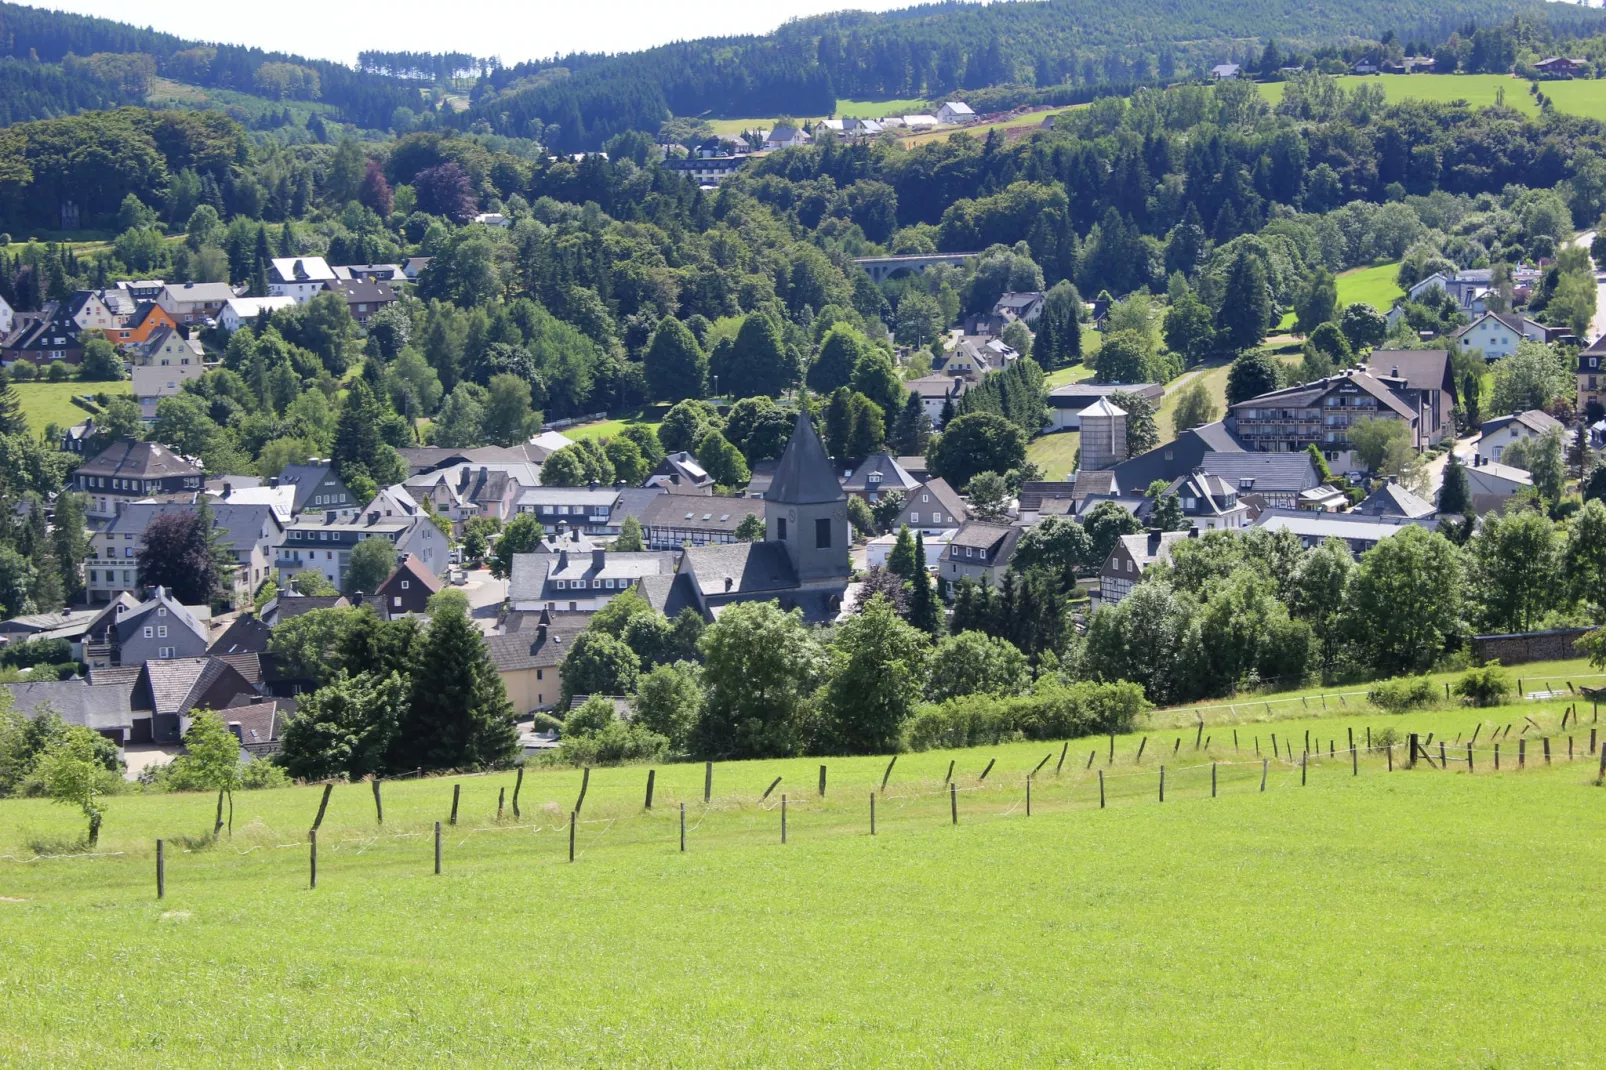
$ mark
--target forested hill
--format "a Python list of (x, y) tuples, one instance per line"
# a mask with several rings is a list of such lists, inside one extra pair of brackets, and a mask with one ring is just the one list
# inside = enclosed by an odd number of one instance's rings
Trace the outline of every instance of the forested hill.
[(623, 129), (654, 129), (661, 115), (824, 115), (833, 112), (836, 98), (934, 97), (1004, 85), (1067, 88), (1144, 83), (1256, 53), (1268, 37), (1306, 47), (1360, 36), (1375, 39), (1391, 29), (1400, 40), (1438, 42), (1471, 23), (1488, 24), (1519, 14), (1548, 21), (1554, 31), (1565, 34), (1572, 23), (1600, 27), (1601, 13), (1537, 0), (1315, 0), (1309, 3), (1272, 0), (1048, 0), (1044, 2), (928, 5), (886, 14), (848, 12), (794, 21), (765, 37), (701, 39), (618, 56), (574, 55), (498, 69), (481, 82), (469, 120), (485, 120), (499, 133), (537, 137), (561, 148), (593, 147)]
[(0, 89), (4, 89), (13, 119), (42, 117), (41, 108), (24, 108), (11, 95), (27, 91), (55, 104), (57, 111), (100, 106), (112, 101), (135, 102), (128, 93), (117, 93), (118, 76), (106, 77), (106, 67), (126, 68), (116, 74), (158, 74), (208, 88), (230, 89), (277, 99), (319, 100), (338, 109), (341, 119), (365, 128), (388, 130), (397, 107), (418, 108), (417, 84), (335, 63), (229, 44), (208, 44), (99, 17), (83, 16), (0, 2), (0, 57), (56, 65), (71, 55), (80, 58), (102, 57), (101, 70), (67, 71), (67, 80), (90, 84), (67, 94), (57, 85), (62, 73), (18, 64), (0, 64)]

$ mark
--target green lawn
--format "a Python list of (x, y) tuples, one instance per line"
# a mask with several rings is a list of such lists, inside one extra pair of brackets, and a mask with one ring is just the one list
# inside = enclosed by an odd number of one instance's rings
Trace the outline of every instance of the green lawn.
[(1048, 480), (1064, 480), (1075, 468), (1076, 456), (1080, 443), (1080, 431), (1063, 431), (1036, 437), (1028, 443), (1027, 459), (1042, 468)]
[(1168, 385), (1166, 394), (1156, 415), (1157, 430), (1165, 442), (1177, 437), (1177, 432), (1173, 427), (1173, 416), (1180, 392), (1198, 381), (1203, 383), (1216, 405), (1218, 419), (1225, 415), (1226, 399), (1226, 387), (1229, 365), (1225, 363), (1196, 370), (1184, 383)]
[(576, 441), (591, 439), (611, 438), (631, 424), (644, 424), (655, 431), (662, 421), (654, 420), (642, 420), (640, 412), (624, 414), (623, 417), (579, 425), (563, 429), (560, 433)]
[[(1529, 83), (1510, 76), (1486, 74), (1445, 74), (1441, 75), (1419, 75), (1339, 76), (1338, 81), (1348, 92), (1363, 84), (1378, 84), (1384, 87), (1386, 98), (1391, 103), (1405, 98), (1440, 102), (1462, 100), (1479, 107), (1494, 105), (1499, 91), (1504, 90), (1504, 104), (1531, 116), (1539, 113), (1529, 90)], [(1542, 83), (1545, 92), (1555, 100), (1558, 110), (1599, 118), (1606, 110), (1606, 84), (1592, 81)], [(1281, 100), (1286, 83), (1273, 82), (1258, 85), (1261, 91), (1273, 105)], [(1553, 93), (1553, 87), (1562, 89)]]
[(91, 413), (70, 401), (74, 395), (117, 394), (131, 394), (133, 385), (129, 381), (107, 382), (82, 382), (70, 381), (57, 383), (41, 382), (17, 383), (12, 386), (17, 393), (30, 430), (37, 434), (52, 422), (64, 428), (83, 422)]
[[(1395, 280), (1400, 266), (1398, 262), (1388, 262), (1348, 270), (1336, 276), (1338, 308), (1342, 309), (1349, 304), (1359, 302), (1370, 304), (1380, 312), (1387, 312), (1404, 292)], [(1290, 330), (1296, 316), (1289, 310), (1278, 325), (1278, 330)]]
[[(818, 759), (716, 764), (713, 807), (703, 807), (701, 765), (659, 767), (654, 811), (641, 810), (644, 768), (593, 770), (571, 865), (565, 820), (581, 787), (578, 771), (535, 771), (523, 781), (522, 818), (497, 821), (497, 792), (514, 786), (511, 774), (464, 778), (460, 825), (446, 830), (442, 876), (432, 876), (431, 828), (451, 807), (447, 779), (386, 783), (384, 827), (376, 827), (367, 785), (338, 785), (320, 833), (319, 888), (308, 891), (306, 833), (321, 789), (308, 786), (239, 796), (233, 838), (208, 847), (213, 800), (201, 794), (112, 798), (98, 858), (34, 858), (35, 849), (78, 835), (76, 814), (38, 799), (0, 803), (0, 977), (10, 1013), (0, 1017), (1, 1062), (32, 1066), (254, 1065), (766, 1065), (1482, 1066), (1593, 1065), (1598, 1044), (1590, 1028), (1606, 1001), (1586, 980), (1606, 967), (1586, 895), (1606, 861), (1606, 817), (1582, 725), (1569, 762), (1558, 702), (1487, 711), (1366, 712), (1238, 729), (1206, 712), (1205, 740), (1184, 729), (1131, 735), (1070, 744), (1026, 743), (898, 757), (868, 836), (868, 801), (887, 767), (885, 758), (830, 759), (827, 797), (817, 796)], [(1345, 752), (1350, 730), (1434, 733), (1454, 758), (1479, 724), (1474, 775), (1361, 753), (1356, 776)], [(1492, 734), (1531, 715), (1526, 770), (1516, 771), (1517, 728), (1502, 742), (1502, 772), (1493, 772)], [(167, 839), (167, 899), (153, 898), (154, 838)], [(1283, 757), (1290, 737), (1302, 752), (1306, 733), (1323, 754), (1305, 769)], [(687, 853), (678, 851), (679, 803), (688, 804)], [(954, 762), (958, 826), (942, 781)], [(780, 794), (787, 794), (788, 844), (780, 844)], [(1026, 774), (1044, 765), (1026, 812)], [(1554, 764), (1544, 764), (1539, 735), (1551, 739)]]

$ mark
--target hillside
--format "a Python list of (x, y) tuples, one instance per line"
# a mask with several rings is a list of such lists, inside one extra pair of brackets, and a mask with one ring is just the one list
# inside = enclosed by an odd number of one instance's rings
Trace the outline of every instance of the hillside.
[(1466, 0), (1449, 7), (1420, 0), (1362, 0), (1346, 5), (1291, 5), (1263, 0), (1228, 4), (1212, 0), (1140, 0), (1114, 8), (1089, 0), (1049, 0), (1043, 3), (934, 4), (886, 14), (849, 12), (791, 22), (768, 36), (690, 41), (620, 56), (575, 55), (494, 70), (476, 92), (470, 120), (484, 120), (500, 133), (545, 138), (564, 148), (590, 147), (625, 129), (651, 129), (666, 115), (830, 115), (835, 98), (939, 97), (993, 87), (1060, 88), (1067, 103), (1078, 88), (1148, 84), (1258, 50), (1267, 37), (1303, 47), (1392, 32), (1403, 41), (1441, 41), (1454, 30), (1524, 14), (1560, 30), (1575, 23), (1600, 26), (1599, 12), (1564, 10), (1537, 0)]

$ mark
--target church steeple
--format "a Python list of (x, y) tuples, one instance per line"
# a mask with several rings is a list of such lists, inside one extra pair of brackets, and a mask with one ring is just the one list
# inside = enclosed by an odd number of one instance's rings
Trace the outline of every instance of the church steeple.
[(844, 492), (821, 441), (806, 413), (801, 410), (766, 497), (767, 540), (783, 544), (800, 582), (845, 579), (850, 573), (849, 549), (850, 541)]

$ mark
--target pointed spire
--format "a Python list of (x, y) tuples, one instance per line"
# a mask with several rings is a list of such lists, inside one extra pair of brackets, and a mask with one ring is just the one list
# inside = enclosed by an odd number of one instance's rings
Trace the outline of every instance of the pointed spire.
[(790, 439), (779, 463), (766, 499), (777, 503), (802, 504), (841, 501), (846, 499), (824, 447), (806, 412), (800, 410)]

